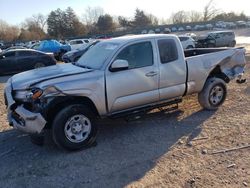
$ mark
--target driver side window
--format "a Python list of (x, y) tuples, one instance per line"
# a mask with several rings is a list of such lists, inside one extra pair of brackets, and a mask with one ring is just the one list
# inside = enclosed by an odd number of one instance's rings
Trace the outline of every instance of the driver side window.
[(139, 43), (128, 46), (121, 51), (117, 56), (116, 59), (127, 60), (129, 65), (129, 69), (139, 68), (153, 65), (153, 54), (151, 42), (142, 42), (140, 43)]

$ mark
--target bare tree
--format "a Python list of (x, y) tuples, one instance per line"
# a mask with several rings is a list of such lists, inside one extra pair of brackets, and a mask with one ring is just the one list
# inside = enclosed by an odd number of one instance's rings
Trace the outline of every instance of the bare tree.
[(104, 15), (104, 11), (103, 8), (99, 7), (87, 7), (85, 10), (85, 14), (83, 14), (83, 22), (87, 25), (92, 25), (96, 23), (97, 23), (99, 17), (103, 15)]
[(12, 26), (6, 23), (5, 21), (1, 20), (0, 21), (0, 39), (5, 41), (10, 42), (16, 40), (17, 40), (18, 36), (20, 32), (19, 28), (16, 26)]
[(189, 22), (199, 22), (203, 20), (203, 16), (201, 12), (196, 11), (192, 10), (193, 11), (188, 12), (189, 16)]
[(179, 11), (177, 12), (172, 14), (172, 16), (171, 16), (173, 24), (177, 24), (184, 23), (188, 22), (188, 13), (184, 11)]
[(148, 14), (148, 16), (151, 21), (152, 25), (158, 25), (159, 23), (159, 19), (155, 16), (152, 14)]
[(40, 14), (34, 15), (32, 17), (33, 19), (36, 24), (43, 30), (45, 30), (45, 29), (47, 22), (47, 16), (44, 15), (39, 13)]
[(208, 21), (212, 19), (218, 14), (219, 10), (215, 8), (215, 6), (213, 2), (213, 0), (211, 0), (205, 5), (203, 13), (203, 21)]

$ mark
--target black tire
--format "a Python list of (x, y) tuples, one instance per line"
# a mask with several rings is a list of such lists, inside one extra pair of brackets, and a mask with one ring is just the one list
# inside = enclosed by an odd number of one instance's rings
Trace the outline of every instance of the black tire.
[(236, 41), (232, 41), (229, 45), (229, 47), (235, 47), (236, 45)]
[(29, 137), (30, 135), (30, 139), (33, 144), (40, 146), (44, 145), (44, 139), (45, 139), (43, 134), (30, 134)]
[(58, 59), (59, 61), (63, 61), (63, 57), (62, 59), (63, 55), (67, 52), (65, 51), (61, 51), (58, 55)]
[(214, 77), (207, 79), (202, 91), (198, 94), (198, 100), (200, 104), (204, 109), (211, 110), (216, 110), (223, 104), (225, 100), (227, 95), (227, 91), (226, 84), (222, 79)]
[[(96, 123), (96, 116), (87, 106), (79, 104), (74, 104), (69, 106), (68, 106), (61, 110), (56, 116), (53, 122), (52, 127), (52, 133), (53, 139), (57, 146), (64, 149), (73, 151), (82, 149), (87, 148), (92, 144), (95, 142), (97, 133), (98, 127)], [(83, 137), (83, 135), (87, 137), (83, 140), (82, 141), (78, 140), (77, 136)], [(90, 128), (89, 132), (80, 132), (87, 127)], [(78, 116), (81, 116), (81, 118), (86, 118), (83, 124), (82, 120), (81, 123)], [(69, 136), (67, 132), (68, 130), (73, 135)], [(79, 119), (78, 120), (74, 119), (73, 120), (71, 119), (76, 117), (78, 117)], [(74, 126), (79, 126), (82, 128), (78, 128), (74, 128)], [(72, 132), (76, 131), (75, 132), (79, 131), (79, 133), (72, 133)], [(76, 123), (76, 121), (79, 121), (79, 122)], [(82, 129), (80, 130), (75, 130), (78, 129)], [(71, 122), (73, 121), (74, 123)]]
[(190, 45), (185, 49), (193, 49), (195, 47), (191, 45)]
[(214, 48), (215, 46), (215, 44), (208, 44), (207, 47), (210, 48)]

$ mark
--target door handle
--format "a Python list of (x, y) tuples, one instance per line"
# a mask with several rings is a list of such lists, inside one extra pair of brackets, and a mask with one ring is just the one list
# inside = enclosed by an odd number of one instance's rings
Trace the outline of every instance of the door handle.
[(150, 72), (145, 74), (145, 76), (150, 77), (156, 76), (157, 74), (157, 72), (152, 71)]

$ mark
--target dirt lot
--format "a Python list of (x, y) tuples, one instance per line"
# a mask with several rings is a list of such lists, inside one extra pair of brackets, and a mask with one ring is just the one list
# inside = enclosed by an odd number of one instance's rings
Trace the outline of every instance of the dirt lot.
[[(7, 77), (1, 77), (0, 83), (0, 187), (127, 187), (201, 187), (250, 187), (250, 147), (225, 153), (211, 154), (215, 151), (250, 145), (250, 82), (240, 85), (233, 82), (228, 86), (228, 97), (224, 105), (217, 112), (210, 112), (202, 110), (197, 102), (196, 96), (186, 97), (179, 110), (169, 113), (158, 112), (152, 113), (136, 121), (127, 122), (120, 120), (106, 122), (101, 125), (96, 147), (84, 151), (72, 153), (66, 153), (59, 150), (52, 144), (48, 137), (47, 143), (42, 148), (31, 144), (27, 135), (11, 129), (7, 125), (5, 108), (3, 100), (3, 87)], [(247, 66), (246, 78), (250, 79), (250, 65)]]

